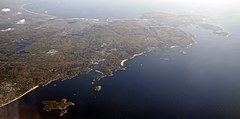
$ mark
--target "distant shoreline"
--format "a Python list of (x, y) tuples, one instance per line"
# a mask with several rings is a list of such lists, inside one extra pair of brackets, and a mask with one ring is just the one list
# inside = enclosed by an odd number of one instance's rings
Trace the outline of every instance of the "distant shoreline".
[[(81, 20), (86, 21), (91, 20), (96, 22), (100, 22), (100, 19), (96, 18), (79, 17), (74, 17), (64, 18), (60, 18), (57, 16), (49, 14), (40, 13), (31, 11), (25, 8), (25, 6), (33, 4), (34, 3), (29, 3), (25, 4), (22, 4), (20, 8), (24, 11), (31, 14), (39, 16), (48, 17), (48, 19), (63, 20)], [(119, 21), (119, 20), (123, 21), (134, 20), (138, 20), (138, 18), (130, 18), (128, 19), (124, 18), (126, 19), (115, 18), (111, 19), (105, 19), (107, 20), (103, 22)]]
[(26, 5), (29, 5), (34, 3), (29, 3), (27, 4), (22, 4), (20, 8), (24, 11), (29, 13), (32, 14), (40, 16), (49, 17), (52, 19), (56, 18), (56, 16), (52, 15), (45, 14), (41, 13), (37, 13), (37, 12), (30, 11), (24, 8)]

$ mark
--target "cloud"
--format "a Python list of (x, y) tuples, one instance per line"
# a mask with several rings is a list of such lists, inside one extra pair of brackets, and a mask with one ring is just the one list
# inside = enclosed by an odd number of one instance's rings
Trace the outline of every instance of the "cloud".
[(10, 12), (12, 10), (9, 8), (4, 8), (0, 11), (5, 12)]
[(25, 24), (27, 22), (25, 21), (27, 20), (23, 19), (18, 22), (16, 23), (19, 24)]
[(15, 30), (14, 28), (6, 28), (8, 29), (0, 30), (1, 32), (5, 32)]

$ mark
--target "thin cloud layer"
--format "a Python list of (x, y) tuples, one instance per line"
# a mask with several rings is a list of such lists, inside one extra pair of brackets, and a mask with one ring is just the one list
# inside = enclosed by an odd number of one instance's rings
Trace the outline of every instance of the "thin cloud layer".
[(12, 10), (9, 8), (4, 8), (0, 11), (5, 12), (10, 12)]

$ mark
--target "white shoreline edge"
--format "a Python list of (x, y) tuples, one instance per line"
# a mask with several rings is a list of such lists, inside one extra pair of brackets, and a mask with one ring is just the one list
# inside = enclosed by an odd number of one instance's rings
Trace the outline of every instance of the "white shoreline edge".
[(146, 51), (142, 52), (137, 54), (135, 54), (130, 58), (125, 59), (121, 61), (120, 65), (123, 66), (124, 66), (125, 62), (129, 60), (130, 59), (132, 59), (138, 56), (140, 56), (146, 53)]
[(103, 75), (105, 74), (101, 72), (102, 71), (96, 70), (95, 71), (95, 72)]
[(122, 60), (120, 64), (122, 65), (120, 66), (124, 66), (125, 62), (129, 59), (126, 59)]
[(15, 99), (8, 102), (4, 104), (0, 105), (0, 108), (5, 106), (19, 99), (27, 94), (32, 91), (38, 88), (40, 86), (36, 86), (32, 88), (26, 92), (15, 98)]

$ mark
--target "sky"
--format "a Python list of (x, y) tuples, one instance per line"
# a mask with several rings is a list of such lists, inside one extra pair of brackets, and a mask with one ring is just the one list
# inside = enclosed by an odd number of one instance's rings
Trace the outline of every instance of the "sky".
[(93, 1), (93, 4), (102, 3), (102, 2), (114, 4), (115, 3), (117, 4), (125, 2), (132, 4), (130, 3), (145, 4), (149, 4), (156, 5), (164, 3), (168, 3), (182, 5), (195, 5), (209, 7), (219, 7), (224, 8), (224, 7), (228, 8), (235, 7), (240, 7), (240, 0), (56, 0), (56, 1), (73, 2)]

